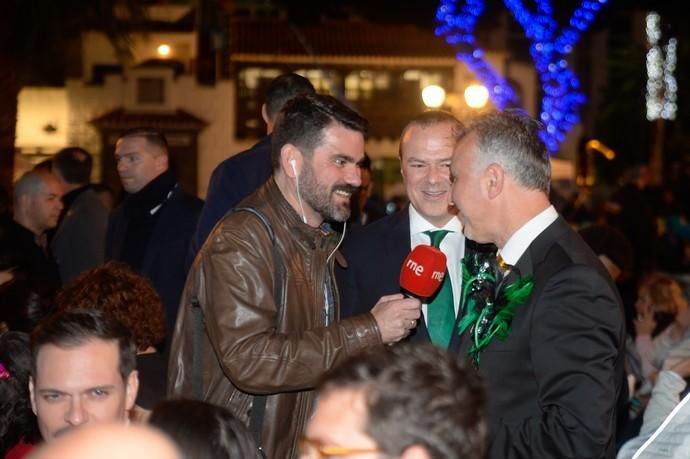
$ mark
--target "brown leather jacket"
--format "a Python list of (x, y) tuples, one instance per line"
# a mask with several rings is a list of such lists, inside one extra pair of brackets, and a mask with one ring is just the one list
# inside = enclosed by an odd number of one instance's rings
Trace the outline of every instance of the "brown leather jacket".
[[(168, 392), (171, 397), (192, 397), (192, 364), (195, 351), (203, 360), (203, 375), (200, 386), (202, 399), (231, 409), (236, 415), (248, 423), (254, 393), (268, 395), (263, 427), (263, 446), (269, 458), (283, 459), (297, 457), (297, 437), (303, 431), (314, 401), (314, 389), (320, 377), (347, 357), (365, 348), (381, 344), (380, 332), (370, 313), (325, 325), (325, 281), (328, 268), (335, 293), (335, 318), (340, 315), (332, 260), (327, 264), (328, 255), (335, 249), (339, 235), (306, 226), (282, 195), (274, 180), (270, 179), (262, 188), (242, 202), (238, 207), (252, 207), (262, 212), (271, 224), (285, 266), (286, 278), (282, 317), (277, 317), (278, 306), (274, 298), (274, 263), (271, 243), (266, 229), (257, 216), (245, 211), (227, 214), (212, 232), (193, 264), (185, 286), (172, 344), (168, 378)], [(195, 345), (193, 302), (197, 302), (203, 312), (204, 333)]]

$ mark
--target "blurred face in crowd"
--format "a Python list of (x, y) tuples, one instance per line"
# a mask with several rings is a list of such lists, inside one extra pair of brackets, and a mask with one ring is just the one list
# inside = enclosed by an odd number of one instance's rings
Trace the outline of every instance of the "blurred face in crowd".
[(168, 156), (160, 147), (153, 145), (143, 136), (132, 136), (119, 139), (116, 144), (115, 157), (118, 173), (120, 177), (123, 188), (129, 193), (135, 193), (139, 191), (143, 188), (150, 182), (168, 169)]
[(363, 389), (336, 388), (320, 394), (314, 413), (309, 422), (302, 443), (300, 459), (319, 459), (323, 457), (356, 457), (360, 459), (373, 459), (381, 456), (375, 441), (365, 432), (367, 417), (366, 395)]
[(364, 158), (364, 137), (360, 132), (351, 130), (334, 123), (324, 129), (323, 142), (315, 148), (311, 156), (303, 155), (302, 167), (298, 178), (301, 195), (304, 202), (305, 211), (313, 214), (318, 214), (317, 221), (323, 219), (340, 222), (348, 220), (351, 211), (350, 206), (351, 196), (358, 191), (361, 181), (360, 169), (358, 165)]
[(62, 198), (63, 192), (63, 188), (58, 179), (53, 174), (46, 174), (42, 176), (43, 184), (36, 193), (24, 195), (22, 205), (26, 206), (27, 210), (26, 214), (33, 232), (39, 235), (56, 226), (58, 222), (60, 214), (63, 208)]
[(454, 142), (453, 135), (453, 123), (443, 122), (425, 126), (414, 124), (407, 129), (401, 139), (401, 172), (408, 196), (416, 211), (428, 221), (438, 227), (442, 227), (454, 216), (449, 205), (450, 175), (450, 166), (452, 158)]
[(124, 381), (119, 369), (120, 353), (117, 340), (109, 341), (94, 338), (81, 344), (71, 347), (61, 347), (50, 344), (43, 345), (37, 354), (36, 365), (36, 373), (30, 381), (30, 388), (32, 407), (38, 419), (38, 424), (44, 440), (48, 441), (64, 433), (80, 426), (103, 422), (124, 422), (135, 401), (138, 388), (138, 380), (137, 371), (132, 371)]

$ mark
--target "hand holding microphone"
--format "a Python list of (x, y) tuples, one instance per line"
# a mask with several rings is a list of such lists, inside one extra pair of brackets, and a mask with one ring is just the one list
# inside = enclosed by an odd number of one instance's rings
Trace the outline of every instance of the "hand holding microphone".
[(417, 321), (421, 316), (421, 302), (419, 298), (431, 297), (442, 284), (446, 269), (446, 256), (439, 250), (427, 245), (420, 245), (414, 248), (405, 260), (402, 267), (400, 277), (401, 287), (406, 293), (405, 297), (401, 294), (383, 296), (377, 303), (371, 311), (377, 321), (384, 343), (391, 343), (399, 341), (409, 335), (410, 331), (417, 326)]

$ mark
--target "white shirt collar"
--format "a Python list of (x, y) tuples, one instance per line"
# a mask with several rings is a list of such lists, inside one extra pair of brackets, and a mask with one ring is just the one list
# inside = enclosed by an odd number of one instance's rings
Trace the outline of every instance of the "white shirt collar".
[(414, 207), (410, 202), (409, 209), (410, 231), (411, 235), (419, 234), (425, 231), (444, 229), (458, 233), (462, 233), (462, 225), (459, 219), (455, 216), (448, 221), (444, 226), (440, 228), (427, 221)]
[(511, 265), (515, 265), (519, 259), (533, 241), (549, 226), (558, 218), (558, 214), (553, 206), (549, 206), (526, 223), (511, 236), (503, 248), (498, 251), (505, 262)]

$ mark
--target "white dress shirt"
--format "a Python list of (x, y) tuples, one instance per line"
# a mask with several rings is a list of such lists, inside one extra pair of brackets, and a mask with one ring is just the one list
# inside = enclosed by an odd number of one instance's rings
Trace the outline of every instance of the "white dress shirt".
[[(460, 264), (464, 255), (465, 245), (465, 240), (462, 230), (462, 225), (458, 218), (452, 217), (446, 225), (440, 228), (433, 225), (418, 213), (411, 203), (409, 209), (410, 239), (411, 250), (420, 244), (431, 245), (430, 238), (424, 231), (448, 230), (452, 231), (446, 235), (441, 242), (440, 249), (447, 257), (447, 267), (452, 286), (455, 314), (457, 317), (462, 287), (462, 272), (460, 268)], [(422, 304), (422, 310), (425, 322), (427, 321), (427, 304)]]
[(558, 218), (558, 214), (553, 206), (549, 206), (526, 223), (512, 235), (506, 243), (504, 247), (499, 249), (498, 253), (508, 265), (515, 265), (533, 241), (548, 227)]

